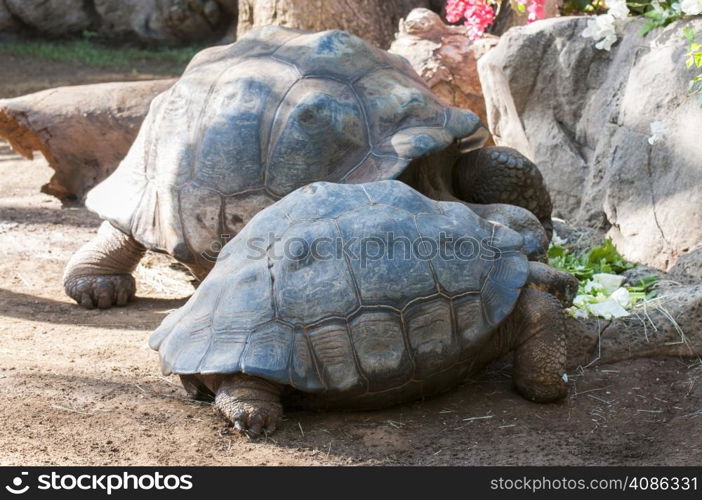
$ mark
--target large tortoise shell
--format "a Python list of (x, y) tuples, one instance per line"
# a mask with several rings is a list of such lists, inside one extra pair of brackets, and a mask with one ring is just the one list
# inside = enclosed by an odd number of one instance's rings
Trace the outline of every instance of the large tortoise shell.
[(115, 172), (87, 195), (87, 206), (150, 249), (170, 253), (183, 262), (193, 263), (217, 250), (216, 246), (239, 232), (255, 213), (297, 188), (316, 181), (359, 183), (396, 178), (412, 160), (442, 149), (461, 139), (468, 149), (480, 147), (488, 135), (477, 116), (471, 112), (445, 106), (431, 92), (404, 59), (374, 47), (356, 37), (341, 31), (310, 33), (279, 27), (265, 27), (248, 34), (232, 45), (208, 48), (195, 56), (178, 82), (152, 102), (151, 108), (130, 151)]
[(397, 180), (355, 185), (318, 182), (299, 189), (259, 213), (221, 252), (214, 268), (185, 305), (168, 316), (150, 338), (150, 346), (159, 351), (164, 374), (246, 373), (309, 392), (325, 391), (343, 395), (376, 393), (421, 380), (470, 361), (488, 337), (513, 309), (527, 275), (528, 265), (520, 235), (507, 227), (482, 219), (460, 202), (435, 202)]

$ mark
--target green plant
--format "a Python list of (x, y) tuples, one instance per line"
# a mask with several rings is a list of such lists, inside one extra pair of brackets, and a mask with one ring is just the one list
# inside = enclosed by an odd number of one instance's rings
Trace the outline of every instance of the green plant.
[(653, 298), (657, 295), (657, 291), (654, 288), (658, 281), (658, 276), (652, 274), (641, 277), (634, 285), (627, 287), (635, 298), (649, 300)]
[[(576, 13), (605, 13), (589, 22), (588, 27), (582, 32), (582, 36), (593, 38), (598, 49), (609, 50), (617, 40), (615, 21), (619, 19), (624, 19), (631, 15), (639, 15), (647, 19), (641, 29), (641, 35), (645, 36), (656, 28), (664, 27), (679, 19), (702, 14), (702, 0), (564, 0), (562, 11), (569, 14)], [(702, 68), (702, 44), (696, 40), (696, 35), (693, 29), (688, 26), (683, 29), (683, 38), (688, 41), (688, 50), (685, 64), (687, 68)], [(698, 102), (702, 107), (702, 72), (690, 80), (690, 90), (698, 95)]]
[[(688, 41), (688, 46), (685, 64), (688, 69), (693, 67), (698, 69), (702, 68), (702, 44), (696, 40), (697, 36), (691, 26), (686, 26), (683, 30), (683, 38)], [(689, 87), (691, 92), (696, 92), (698, 96), (698, 102), (701, 107), (702, 105), (702, 72), (690, 80)]]
[(125, 70), (133, 69), (135, 65), (157, 63), (150, 67), (156, 72), (176, 73), (181, 71), (200, 47), (145, 49), (130, 47), (110, 47), (93, 41), (91, 36), (87, 34), (86, 38), (68, 41), (29, 41), (25, 40), (7, 41), (0, 43), (0, 52), (21, 57), (34, 57), (51, 61), (97, 67), (107, 67)]
[(603, 0), (564, 0), (560, 10), (565, 15), (575, 15), (583, 13), (594, 14), (604, 13), (606, 10), (605, 4)]
[[(666, 26), (676, 20), (681, 18), (684, 14), (678, 9), (674, 8), (672, 2), (662, 2), (655, 4), (650, 3), (636, 4), (632, 5), (641, 5), (641, 11), (633, 11), (641, 14), (648, 20), (641, 29), (642, 36), (646, 36), (651, 31), (657, 28)], [(627, 4), (631, 7), (632, 4)]]
[(592, 279), (594, 274), (603, 273), (619, 274), (624, 271), (633, 267), (634, 264), (625, 260), (619, 253), (610, 239), (607, 239), (601, 246), (597, 246), (592, 248), (587, 252), (578, 255), (573, 253), (565, 247), (555, 244), (551, 245), (548, 252), (549, 265), (568, 272), (574, 276), (580, 281), (586, 281)]
[(569, 273), (579, 280), (578, 293), (571, 308), (565, 309), (567, 313), (575, 317), (586, 318), (590, 316), (597, 316), (609, 319), (628, 315), (627, 310), (635, 306), (639, 301), (653, 298), (656, 294), (654, 288), (658, 279), (656, 275), (644, 276), (633, 284), (623, 285), (625, 278), (616, 275), (634, 267), (633, 263), (626, 261), (616, 249), (611, 240), (607, 239), (603, 244), (577, 254), (567, 247), (559, 244), (553, 244), (549, 247), (548, 256), (549, 265)]

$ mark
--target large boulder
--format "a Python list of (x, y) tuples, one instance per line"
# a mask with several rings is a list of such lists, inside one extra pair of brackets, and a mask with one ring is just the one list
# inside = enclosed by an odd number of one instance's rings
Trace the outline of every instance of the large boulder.
[(212, 38), (214, 32), (220, 32), (226, 21), (227, 12), (214, 0), (94, 0), (94, 7), (100, 19), (99, 33), (109, 37), (124, 38), (135, 35), (143, 41), (190, 42)]
[(477, 59), (498, 42), (497, 38), (489, 36), (481, 40), (473, 41), (469, 39), (464, 26), (450, 26), (443, 23), (439, 15), (427, 9), (419, 8), (411, 11), (399, 24), (399, 31), (388, 51), (407, 58), (417, 73), (423, 78), (434, 93), (449, 105), (469, 109), (477, 114), (485, 121), (485, 106), (477, 70)]
[[(580, 36), (590, 20), (586, 16), (545, 20), (508, 31), (494, 48), (479, 61), (478, 68), (486, 103), (489, 126), (497, 143), (517, 148), (538, 164), (550, 189), (556, 215), (573, 223), (604, 229), (627, 258), (663, 269), (671, 269), (680, 257), (702, 246), (702, 140), (702, 111), (688, 89), (688, 83), (694, 73), (684, 67), (686, 46), (679, 36), (683, 27), (690, 26), (698, 32), (702, 31), (702, 19), (696, 18), (674, 23), (643, 38), (640, 34), (641, 23), (637, 18), (618, 24), (619, 41), (608, 51), (596, 49), (593, 40)], [(668, 132), (654, 144), (649, 143), (651, 122), (662, 122)]]
[(632, 315), (621, 319), (606, 320), (595, 318), (580, 320), (569, 318), (566, 339), (569, 369), (573, 370), (579, 366), (606, 364), (629, 359), (670, 356), (700, 359), (702, 351), (702, 285), (684, 285), (662, 280), (658, 290), (658, 297), (636, 307)]
[(0, 100), (0, 138), (6, 139), (15, 151), (31, 160), (34, 151), (41, 152), (55, 172), (49, 183), (42, 187), (42, 191), (57, 197), (67, 203), (82, 201), (88, 190), (112, 173), (129, 149), (149, 108), (150, 101), (173, 84), (174, 79), (149, 81), (105, 83), (101, 84), (61, 87), (10, 99)]
[(91, 12), (86, 9), (84, 0), (3, 0), (9, 11), (18, 19), (26, 25), (40, 33), (57, 36), (69, 33), (78, 33), (87, 28), (92, 24)]
[[(675, 275), (663, 272), (647, 266), (638, 265), (622, 273), (628, 285), (635, 285), (644, 277), (654, 275), (658, 278), (655, 288), (657, 296), (646, 301), (640, 301), (627, 317), (610, 320), (599, 318), (577, 319), (567, 318), (566, 339), (569, 371), (574, 371), (579, 367), (612, 363), (625, 360), (649, 357), (674, 356), (697, 358), (702, 355), (702, 286), (698, 277), (685, 272), (691, 268), (679, 269)], [(586, 227), (574, 227), (555, 219), (554, 224), (555, 235), (564, 240), (564, 245), (578, 256), (603, 243), (604, 237), (600, 231)]]
[(10, 11), (2, 0), (0, 0), (0, 37), (9, 33), (13, 33), (19, 30), (21, 26), (19, 21)]
[(225, 34), (227, 30), (236, 25), (236, 0), (230, 0), (4, 0), (0, 0), (0, 31), (5, 31), (4, 25), (13, 22), (13, 30), (17, 29), (18, 23), (41, 35), (59, 36), (80, 34), (87, 29), (97, 32), (103, 37), (145, 42), (165, 42), (176, 44), (215, 40)]

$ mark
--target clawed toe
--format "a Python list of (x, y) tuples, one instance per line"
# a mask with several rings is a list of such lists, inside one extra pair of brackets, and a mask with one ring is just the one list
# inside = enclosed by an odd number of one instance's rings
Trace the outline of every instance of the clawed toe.
[(216, 407), (231, 424), (238, 431), (251, 438), (257, 437), (264, 433), (269, 434), (275, 431), (278, 423), (282, 417), (282, 406), (278, 402), (236, 400), (232, 399), (228, 400), (218, 397), (216, 401)]
[(93, 275), (73, 277), (66, 280), (64, 285), (67, 294), (83, 307), (89, 309), (95, 308), (106, 309), (114, 305), (123, 306), (133, 299), (136, 289), (135, 280), (130, 274), (122, 274), (120, 275)]

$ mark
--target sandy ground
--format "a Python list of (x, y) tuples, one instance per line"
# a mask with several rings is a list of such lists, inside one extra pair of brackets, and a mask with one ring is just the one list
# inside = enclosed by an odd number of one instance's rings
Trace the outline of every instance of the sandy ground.
[[(61, 270), (72, 252), (92, 236), (100, 221), (84, 209), (62, 209), (58, 201), (38, 191), (52, 173), (43, 160), (26, 161), (11, 153), (6, 144), (0, 143), (0, 423), (0, 465), (260, 465), (382, 464), (459, 465), (702, 464), (702, 373), (698, 365), (680, 359), (638, 360), (572, 372), (569, 396), (562, 404), (538, 405), (523, 400), (511, 386), (509, 361), (498, 362), (486, 372), (443, 396), (382, 411), (347, 413), (289, 412), (281, 429), (267, 439), (252, 441), (231, 431), (209, 405), (189, 401), (176, 378), (163, 378), (159, 371), (157, 355), (148, 348), (145, 341), (167, 312), (181, 305), (192, 289), (187, 276), (165, 257), (150, 254), (138, 271), (139, 298), (132, 306), (104, 311), (85, 311), (66, 298), (61, 287)], [(128, 76), (104, 72), (65, 69), (64, 80), (56, 67), (48, 81), (32, 79), (40, 71), (25, 61), (17, 74), (0, 75), (0, 98), (50, 85), (76, 83), (76, 75), (89, 82)]]
[(0, 51), (0, 98), (8, 98), (59, 86), (100, 83), (114, 81), (159, 79), (178, 75), (168, 75), (167, 71), (174, 65), (172, 63), (140, 62), (134, 62), (132, 71), (127, 72), (106, 68), (83, 67), (60, 62), (41, 60), (30, 60), (16, 56), (5, 54)]

